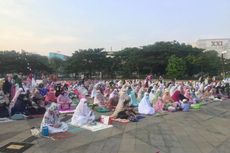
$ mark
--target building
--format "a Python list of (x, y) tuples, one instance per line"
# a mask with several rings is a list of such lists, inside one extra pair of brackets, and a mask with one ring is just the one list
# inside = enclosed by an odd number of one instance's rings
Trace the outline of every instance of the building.
[(63, 60), (66, 60), (67, 56), (59, 53), (50, 52), (48, 56), (49, 59), (55, 58)]
[(205, 49), (206, 50), (215, 50), (219, 53), (220, 57), (223, 53), (223, 57), (229, 59), (230, 59), (230, 38), (225, 38), (221, 39), (199, 39), (196, 43), (196, 47)]

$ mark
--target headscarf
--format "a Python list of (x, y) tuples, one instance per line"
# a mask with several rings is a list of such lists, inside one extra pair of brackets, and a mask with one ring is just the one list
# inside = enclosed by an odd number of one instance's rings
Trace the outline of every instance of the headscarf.
[(169, 92), (169, 91), (170, 90), (166, 89), (163, 95), (162, 99), (164, 103), (173, 102), (173, 100), (170, 95)]
[(129, 101), (130, 99), (130, 98), (125, 91), (121, 92), (120, 91), (120, 95), (118, 103), (114, 112), (111, 116), (112, 117), (117, 117), (118, 113), (122, 111), (123, 111), (124, 107), (124, 103), (125, 101)]
[(144, 95), (144, 96), (140, 102), (138, 106), (138, 112), (141, 114), (154, 114), (155, 112), (154, 108), (151, 106), (149, 98), (149, 94), (146, 92)]
[(97, 89), (96, 94), (94, 98), (94, 104), (98, 104), (100, 108), (101, 107), (104, 105), (105, 99), (104, 95), (103, 95), (99, 89), (98, 91)]
[(158, 97), (158, 99), (154, 107), (156, 112), (162, 112), (164, 107), (164, 105), (161, 97)]
[(155, 93), (154, 88), (152, 88), (149, 94), (150, 102), (152, 102), (155, 94), (154, 91)]
[(79, 115), (83, 116), (87, 116), (93, 111), (88, 107), (87, 103), (87, 99), (83, 98), (82, 98), (76, 108), (74, 112), (73, 116), (81, 116)]
[(153, 103), (151, 104), (155, 104), (158, 99), (159, 96), (160, 98), (161, 94), (161, 90), (162, 89), (158, 88), (155, 93), (151, 102)]
[(132, 90), (129, 95), (130, 99), (131, 99), (130, 104), (132, 106), (138, 106), (138, 102), (135, 95), (135, 91), (133, 90)]
[(185, 92), (184, 96), (189, 99), (190, 102), (192, 99), (192, 97), (190, 93), (190, 89), (188, 87), (185, 91)]
[(60, 124), (59, 114), (58, 109), (58, 105), (55, 103), (51, 103), (51, 104), (46, 111), (42, 122), (45, 124), (50, 125)]
[(110, 92), (109, 99), (111, 99), (117, 96), (119, 97), (118, 90), (116, 89), (115, 88), (111, 94)]

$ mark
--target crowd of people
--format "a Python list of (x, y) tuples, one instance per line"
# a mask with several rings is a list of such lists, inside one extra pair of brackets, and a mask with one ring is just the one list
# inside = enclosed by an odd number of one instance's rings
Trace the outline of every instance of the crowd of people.
[(151, 75), (147, 76), (145, 80), (97, 80), (83, 79), (76, 81), (59, 81), (55, 75), (48, 78), (44, 77), (42, 81), (36, 82), (31, 73), (27, 76), (19, 75), (7, 75), (0, 85), (0, 117), (8, 117), (15, 119), (35, 114), (44, 114), (41, 127), (47, 126), (50, 133), (62, 132), (68, 130), (68, 125), (64, 122), (60, 122), (59, 111), (74, 110), (70, 123), (76, 126), (82, 126), (88, 124), (95, 124), (96, 117), (95, 114), (95, 110), (99, 108), (110, 111), (111, 113), (110, 117), (113, 118), (126, 119), (134, 122), (138, 122), (138, 114), (152, 115), (159, 112), (168, 111), (172, 112), (181, 111), (188, 111), (191, 105), (200, 103), (209, 100), (221, 101), (225, 97), (224, 90), (224, 84), (220, 81), (208, 78), (195, 81), (189, 81), (179, 82), (174, 80), (166, 81), (161, 77), (158, 79), (153, 79)]

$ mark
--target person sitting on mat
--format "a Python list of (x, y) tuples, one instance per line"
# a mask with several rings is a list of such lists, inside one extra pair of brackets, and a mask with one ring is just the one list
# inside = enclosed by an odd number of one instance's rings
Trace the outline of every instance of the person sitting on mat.
[(96, 92), (94, 99), (94, 103), (92, 104), (97, 105), (98, 105), (98, 106), (103, 108), (105, 104), (105, 98), (100, 89), (100, 87), (97, 87)]
[(116, 107), (115, 111), (114, 112), (111, 116), (111, 117), (116, 118), (124, 119), (128, 119), (132, 121), (136, 120), (136, 115), (135, 117), (136, 113), (132, 110), (134, 109), (129, 107), (128, 106), (130, 102), (130, 98), (127, 94), (127, 90), (123, 89), (120, 92), (120, 96), (118, 104)]
[(119, 100), (119, 96), (117, 88), (116, 90), (115, 88), (111, 94), (110, 94), (107, 106), (107, 108), (112, 109), (114, 109), (117, 105)]
[(131, 100), (130, 101), (130, 105), (136, 107), (137, 107), (139, 102), (137, 100), (135, 93), (135, 92), (130, 86), (131, 92), (130, 90), (129, 96)]
[(54, 88), (50, 87), (52, 88), (49, 88), (49, 90), (46, 96), (45, 95), (45, 100), (46, 104), (53, 103), (51, 102), (56, 102), (57, 98), (55, 95), (55, 91)]
[(59, 116), (58, 105), (55, 103), (51, 103), (51, 104), (46, 111), (46, 113), (44, 115), (42, 122), (41, 121), (40, 131), (42, 131), (42, 128), (45, 126), (49, 127), (48, 128), (49, 133), (55, 133), (64, 132), (68, 130), (68, 126), (65, 122), (61, 122)]
[(66, 92), (62, 89), (61, 93), (58, 97), (57, 100), (57, 104), (61, 105), (60, 106), (60, 108), (59, 106), (60, 110), (66, 110), (70, 109), (71, 101), (72, 100), (68, 97), (68, 93)]
[(149, 93), (147, 91), (144, 95), (144, 96), (140, 102), (138, 106), (138, 112), (141, 114), (147, 114), (151, 115), (155, 113), (155, 111), (153, 107), (151, 105), (149, 97)]
[(90, 109), (87, 104), (87, 99), (83, 98), (82, 98), (79, 103), (75, 110), (73, 115), (71, 119), (71, 124), (75, 126), (80, 126), (93, 123), (95, 120), (95, 116), (93, 110)]
[(34, 107), (33, 109), (32, 104), (30, 100), (30, 93), (28, 88), (27, 87), (26, 80), (24, 77), (23, 82), (20, 80), (19, 79), (18, 86), (19, 86), (16, 91), (16, 93), (9, 106), (9, 112), (12, 117), (15, 114), (19, 114), (30, 115), (33, 111)]

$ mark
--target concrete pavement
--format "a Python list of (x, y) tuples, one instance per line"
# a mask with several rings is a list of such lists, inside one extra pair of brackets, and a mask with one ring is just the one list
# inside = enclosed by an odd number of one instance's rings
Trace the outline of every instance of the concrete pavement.
[[(113, 128), (111, 128), (96, 132), (92, 132), (87, 130), (83, 130), (74, 134), (74, 136), (63, 140), (54, 141), (46, 138), (28, 139), (30, 143), (34, 144), (32, 147), (25, 151), (25, 153), (155, 153), (159, 151), (161, 153), (230, 153), (230, 100), (222, 102), (214, 102), (203, 106), (201, 110), (186, 112), (167, 113), (167, 114), (159, 116), (149, 116), (136, 123), (120, 124), (116, 123)], [(21, 142), (31, 136), (30, 132), (30, 128), (35, 126), (39, 127), (40, 125), (41, 119), (32, 119), (30, 120), (17, 121), (6, 123), (0, 123), (0, 146), (3, 146), (10, 142)]]

